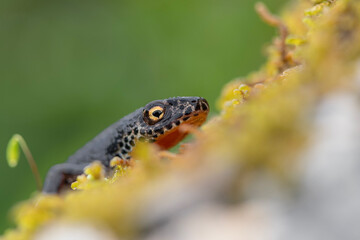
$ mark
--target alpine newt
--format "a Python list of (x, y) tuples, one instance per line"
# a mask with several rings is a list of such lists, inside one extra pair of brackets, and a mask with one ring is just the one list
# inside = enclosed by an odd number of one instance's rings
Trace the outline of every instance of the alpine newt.
[(174, 146), (188, 134), (178, 128), (183, 124), (188, 124), (197, 127), (201, 126), (206, 120), (209, 110), (208, 102), (204, 98), (196, 97), (177, 97), (163, 100), (152, 101), (145, 106), (122, 118), (107, 128), (68, 158), (67, 162), (55, 165), (49, 169), (43, 188), (43, 192), (48, 193), (57, 193), (63, 185), (68, 184), (71, 179), (83, 173), (84, 168), (92, 162), (96, 160), (100, 161), (106, 169), (110, 169), (110, 162), (114, 157), (118, 157), (125, 161), (130, 160), (132, 150), (138, 141), (144, 141), (153, 142), (162, 149), (168, 149)]

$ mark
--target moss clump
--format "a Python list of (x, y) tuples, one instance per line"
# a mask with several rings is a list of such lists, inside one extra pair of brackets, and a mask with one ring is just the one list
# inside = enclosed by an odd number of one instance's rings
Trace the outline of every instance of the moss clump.
[[(301, 1), (291, 4), (282, 14), (282, 20), (277, 19), (277, 26), (280, 30), (280, 35), (274, 39), (273, 43), (268, 49), (268, 61), (259, 71), (241, 79), (236, 79), (225, 86), (218, 102), (221, 114), (204, 125), (202, 133), (196, 133), (197, 140), (181, 153), (168, 161), (152, 145), (141, 145), (137, 147), (132, 165), (125, 168), (118, 167), (113, 179), (104, 179), (100, 165), (92, 165), (84, 176), (80, 176), (73, 187), (83, 191), (71, 191), (59, 196), (37, 196), (30, 200), (17, 206), (14, 211), (14, 219), (18, 228), (6, 231), (4, 239), (28, 239), (51, 220), (84, 221), (107, 226), (115, 233), (124, 238), (138, 237), (143, 213), (161, 203), (148, 200), (169, 189), (162, 186), (176, 179), (181, 182), (194, 177), (195, 184), (198, 175), (209, 169), (233, 168), (229, 185), (238, 186), (244, 183), (244, 178), (260, 170), (268, 173), (286, 183), (295, 180), (293, 170), (297, 163), (295, 159), (298, 153), (306, 143), (306, 139), (311, 133), (310, 112), (315, 102), (326, 93), (353, 86), (345, 77), (353, 72), (360, 54), (360, 2), (353, 0), (317, 1)], [(241, 186), (236, 197), (232, 196), (233, 201), (241, 202)], [(262, 8), (263, 17), (271, 22), (271, 16)]]

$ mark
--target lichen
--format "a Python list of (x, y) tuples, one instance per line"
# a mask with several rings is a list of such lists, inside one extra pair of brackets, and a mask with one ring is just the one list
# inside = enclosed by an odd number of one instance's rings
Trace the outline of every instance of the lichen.
[(310, 113), (314, 104), (321, 95), (347, 87), (352, 87), (352, 83), (345, 80), (347, 75), (352, 73), (360, 54), (360, 2), (353, 0), (319, 1), (299, 1), (291, 4), (283, 11), (281, 21), (286, 28), (287, 36), (277, 36), (268, 48), (268, 60), (260, 70), (245, 77), (233, 80), (224, 87), (217, 105), (221, 113), (202, 127), (202, 131), (191, 145), (172, 159), (163, 155), (153, 145), (141, 144), (135, 148), (132, 163), (128, 166), (123, 166), (118, 160), (113, 163), (117, 166), (113, 177), (106, 179), (100, 164), (94, 163), (77, 180), (72, 186), (75, 191), (70, 191), (58, 196), (48, 196), (40, 194), (25, 202), (17, 205), (13, 211), (13, 218), (17, 227), (6, 232), (3, 239), (28, 239), (51, 220), (78, 221), (88, 221), (105, 225), (118, 235), (127, 238), (136, 237), (138, 232), (138, 217), (147, 205), (143, 193), (158, 183), (167, 181), (175, 175), (190, 176), (210, 165), (225, 166), (231, 163), (235, 168), (237, 173), (231, 184), (242, 184), (245, 177), (260, 169), (267, 172), (284, 183), (297, 181), (293, 171), (297, 164), (296, 156), (306, 144), (306, 141), (312, 130)]

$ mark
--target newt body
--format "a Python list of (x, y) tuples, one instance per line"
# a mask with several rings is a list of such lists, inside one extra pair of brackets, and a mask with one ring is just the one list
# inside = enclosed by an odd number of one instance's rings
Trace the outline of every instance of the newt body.
[(179, 126), (184, 123), (198, 127), (205, 122), (210, 107), (204, 98), (196, 97), (178, 97), (162, 100), (152, 101), (145, 106), (122, 118), (107, 128), (68, 158), (67, 162), (53, 166), (48, 173), (44, 185), (43, 192), (48, 193), (57, 193), (62, 185), (66, 184), (68, 180), (73, 178), (83, 173), (83, 169), (92, 162), (96, 160), (100, 161), (106, 168), (110, 168), (110, 160), (117, 156), (125, 161), (131, 158), (131, 152), (137, 141), (146, 141), (153, 142), (163, 149), (168, 149), (175, 145), (184, 138), (188, 134), (179, 130)]

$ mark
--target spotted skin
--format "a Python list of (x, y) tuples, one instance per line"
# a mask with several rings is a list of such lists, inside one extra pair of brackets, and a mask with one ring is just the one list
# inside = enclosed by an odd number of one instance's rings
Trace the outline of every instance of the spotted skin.
[(188, 134), (179, 130), (179, 126), (183, 124), (188, 124), (197, 127), (204, 123), (207, 117), (209, 110), (209, 106), (207, 102), (204, 98), (196, 97), (177, 97), (163, 100), (152, 101), (145, 106), (124, 117), (107, 128), (68, 158), (66, 163), (56, 165), (50, 168), (45, 181), (43, 191), (45, 193), (58, 193), (61, 186), (66, 185), (78, 175), (82, 174), (84, 167), (97, 160), (103, 164), (105, 168), (110, 169), (110, 159), (118, 157), (126, 161), (130, 159), (132, 150), (138, 141), (142, 141), (153, 142), (163, 149), (168, 149), (175, 145)]

